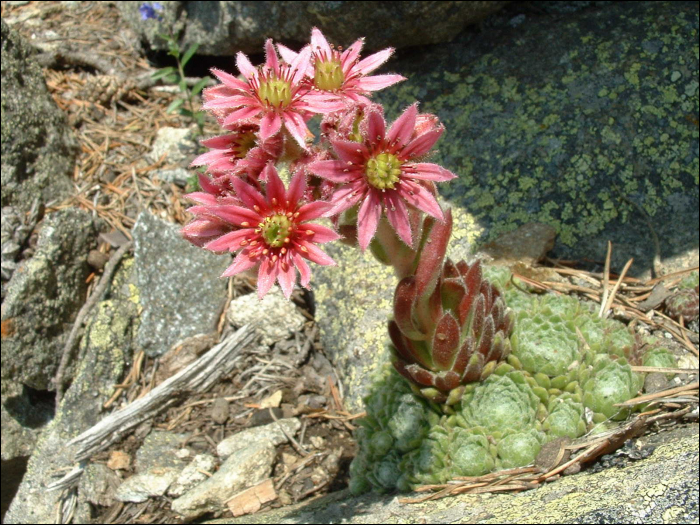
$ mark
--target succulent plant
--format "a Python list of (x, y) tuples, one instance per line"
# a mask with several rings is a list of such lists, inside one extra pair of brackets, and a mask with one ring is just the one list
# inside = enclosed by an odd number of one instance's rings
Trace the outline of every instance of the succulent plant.
[(697, 284), (695, 288), (684, 288), (680, 289), (673, 295), (665, 300), (667, 314), (677, 320), (680, 316), (687, 323), (697, 319), (700, 311), (700, 304)]
[(643, 366), (666, 368), (675, 368), (677, 365), (677, 361), (674, 355), (670, 351), (665, 348), (657, 346), (653, 346), (645, 352), (642, 361)]
[(584, 418), (584, 407), (580, 400), (580, 396), (574, 396), (570, 394), (566, 394), (552, 400), (549, 404), (548, 409), (549, 414), (543, 423), (543, 428), (547, 434), (547, 439), (552, 440), (561, 437), (575, 438), (584, 434), (586, 430), (586, 424)]
[(643, 384), (640, 376), (632, 371), (630, 366), (625, 359), (618, 359), (614, 360), (604, 355), (598, 355), (594, 361), (590, 376), (583, 385), (584, 394), (583, 399), (584, 405), (594, 412), (594, 422), (600, 422), (606, 419), (622, 420), (629, 416), (631, 409), (614, 406), (636, 396)]
[(394, 300), (394, 319), (389, 322), (393, 363), (397, 371), (414, 385), (414, 390), (432, 401), (452, 405), (459, 401), (467, 383), (483, 380), (510, 351), (509, 337), (513, 328), (513, 317), (507, 308), (499, 290), (483, 278), (480, 260), (469, 264), (463, 261), (454, 264), (449, 260), (443, 263), (452, 225), (452, 217), (448, 212), (444, 225), (427, 218), (415, 273), (401, 279), (396, 289)]

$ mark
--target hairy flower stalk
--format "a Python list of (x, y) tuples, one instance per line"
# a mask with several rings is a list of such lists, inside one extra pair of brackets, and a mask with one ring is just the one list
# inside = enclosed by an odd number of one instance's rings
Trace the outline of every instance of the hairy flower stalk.
[(510, 352), (509, 338), (513, 330), (514, 320), (498, 290), (482, 277), (480, 261), (469, 264), (463, 261), (453, 264), (449, 259), (443, 263), (452, 226), (452, 217), (448, 210), (445, 224), (435, 223), (426, 225), (421, 250), (418, 254), (415, 273), (402, 279), (397, 286), (394, 299), (394, 319), (388, 323), (392, 344), (393, 364), (397, 371), (410, 381), (416, 392), (432, 401), (452, 405), (461, 399), (466, 383), (484, 380)]

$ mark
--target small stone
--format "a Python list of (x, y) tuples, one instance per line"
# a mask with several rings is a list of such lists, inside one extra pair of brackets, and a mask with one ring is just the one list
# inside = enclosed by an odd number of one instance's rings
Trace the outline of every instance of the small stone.
[(325, 443), (325, 439), (319, 436), (313, 436), (311, 437), (310, 438), (310, 442), (315, 448), (320, 450), (324, 447)]
[(182, 471), (176, 480), (168, 490), (168, 495), (172, 497), (178, 497), (210, 477), (206, 473), (213, 474), (216, 468), (217, 462), (215, 458), (208, 454), (199, 454), (194, 457), (192, 461)]
[(121, 481), (117, 475), (105, 465), (97, 463), (91, 463), (86, 468), (80, 479), (78, 486), (78, 491), (81, 498), (93, 504), (108, 507), (114, 502), (116, 490)]
[(220, 457), (225, 458), (237, 453), (252, 443), (270, 443), (272, 447), (287, 442), (288, 438), (282, 430), (283, 428), (287, 435), (293, 436), (301, 427), (301, 422), (295, 418), (290, 418), (280, 420), (264, 426), (251, 428), (244, 430), (225, 439), (218, 444), (217, 448), (217, 452)]
[(183, 434), (177, 434), (165, 431), (154, 431), (147, 436), (136, 454), (136, 466), (139, 472), (143, 472), (152, 468), (169, 468), (178, 471), (185, 467), (185, 463), (176, 456), (175, 451), (181, 448), (181, 443), (185, 440), (187, 436)]
[(495, 240), (483, 246), (481, 252), (491, 256), (496, 263), (501, 262), (506, 263), (519, 262), (530, 265), (541, 260), (554, 246), (557, 231), (550, 225), (532, 222), (525, 224), (514, 230), (501, 235)]
[(109, 260), (109, 256), (95, 249), (90, 251), (88, 255), (87, 262), (94, 270), (101, 271)]
[(118, 488), (115, 495), (116, 499), (123, 502), (141, 503), (145, 501), (150, 497), (156, 497), (163, 496), (172, 483), (178, 478), (179, 472), (177, 469), (167, 468), (152, 468), (145, 472), (134, 475), (124, 481)]
[(110, 456), (107, 463), (107, 467), (113, 470), (128, 470), (131, 466), (131, 456), (127, 453), (123, 451), (119, 450), (114, 450), (110, 452)]
[(215, 423), (220, 424), (224, 424), (228, 420), (229, 416), (229, 404), (227, 400), (222, 397), (218, 397), (214, 402), (211, 407), (210, 412), (210, 416)]

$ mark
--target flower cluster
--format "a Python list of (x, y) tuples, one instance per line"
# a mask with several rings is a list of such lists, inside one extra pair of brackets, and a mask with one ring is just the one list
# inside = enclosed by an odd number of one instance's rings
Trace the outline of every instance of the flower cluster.
[[(313, 28), (310, 44), (296, 52), (269, 39), (265, 45), (265, 63), (255, 67), (243, 53), (236, 54), (237, 76), (214, 68), (212, 72), (221, 83), (203, 91), (204, 108), (216, 118), (223, 131), (220, 135), (201, 141), (208, 151), (194, 159), (192, 166), (204, 168), (199, 177), (201, 191), (188, 195), (197, 205), (189, 209), (195, 218), (182, 230), (185, 239), (210, 251), (237, 253), (224, 277), (258, 267), (258, 293), (262, 297), (277, 280), (287, 298), (291, 296), (299, 272), (301, 286), (309, 287), (310, 271), (307, 260), (324, 266), (336, 263), (316, 245), (339, 239), (338, 231), (357, 242), (362, 250), (385, 242), (406, 245), (410, 257), (415, 257), (422, 213), (444, 223), (446, 217), (436, 199), (435, 183), (452, 179), (455, 175), (425, 158), (445, 129), (434, 115), (419, 114), (417, 103), (407, 108), (397, 120), (388, 126), (381, 106), (369, 100), (372, 93), (405, 79), (397, 74), (371, 74), (391, 57), (394, 49), (385, 49), (361, 59), (362, 38), (344, 50), (331, 46), (319, 29)], [(316, 142), (307, 124), (317, 115), (320, 119), (321, 136)], [(330, 219), (335, 229), (308, 221), (324, 217)], [(379, 231), (396, 232), (380, 239)], [(381, 228), (385, 217), (390, 227)], [(400, 267), (400, 261), (386, 261)], [(385, 246), (384, 253), (396, 251)], [(282, 179), (289, 181), (286, 189)]]

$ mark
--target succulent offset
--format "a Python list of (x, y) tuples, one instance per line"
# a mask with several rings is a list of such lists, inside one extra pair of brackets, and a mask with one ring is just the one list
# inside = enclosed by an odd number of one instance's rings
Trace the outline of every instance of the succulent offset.
[(509, 337), (513, 328), (513, 318), (506, 306), (499, 290), (483, 278), (480, 260), (471, 264), (461, 261), (455, 264), (448, 260), (443, 263), (447, 242), (451, 233), (452, 219), (448, 211), (446, 224), (441, 224), (426, 220), (423, 242), (414, 274), (403, 278), (397, 286), (394, 299), (394, 319), (389, 322), (389, 333), (392, 343), (391, 349), (396, 370), (411, 382), (415, 391), (432, 401), (451, 405), (460, 400), (466, 384), (485, 379), (493, 370), (496, 364), (506, 358), (510, 351)]

